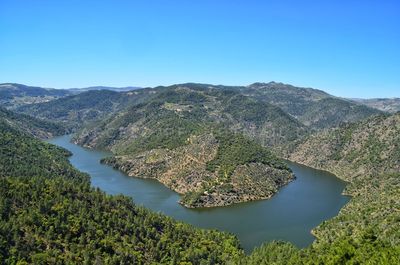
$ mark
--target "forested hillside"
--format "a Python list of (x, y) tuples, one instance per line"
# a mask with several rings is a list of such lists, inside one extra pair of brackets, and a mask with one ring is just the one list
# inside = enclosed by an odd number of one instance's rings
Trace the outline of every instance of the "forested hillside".
[(344, 179), (350, 181), (364, 177), (368, 175), (377, 175), (383, 172), (392, 173), (400, 172), (400, 113), (397, 114), (377, 116), (357, 123), (344, 125), (339, 128), (322, 132), (309, 136), (305, 139), (299, 142), (296, 147), (288, 156), (290, 160), (296, 161), (313, 167), (327, 170), (334, 173)]
[(310, 88), (303, 88), (276, 82), (268, 83), (255, 83), (249, 86), (239, 88), (244, 94), (278, 106), (305, 125), (317, 130), (328, 128), (337, 127), (343, 123), (354, 122), (364, 119), (370, 116), (380, 114), (381, 111), (357, 103), (352, 101), (332, 96), (323, 91)]
[(236, 238), (231, 235), (214, 231), (196, 229), (192, 226), (175, 221), (165, 216), (151, 212), (134, 204), (130, 198), (119, 196), (109, 196), (97, 189), (91, 188), (88, 176), (77, 171), (67, 161), (68, 151), (40, 141), (2, 122), (0, 129), (0, 264), (149, 264), (153, 263), (176, 264), (223, 264), (229, 260), (237, 259), (243, 255)]
[(39, 104), (26, 105), (18, 108), (18, 111), (44, 119), (61, 122), (67, 127), (73, 129), (84, 126), (89, 123), (106, 117), (111, 114), (121, 110), (125, 108), (129, 105), (133, 105), (141, 102), (142, 99), (147, 97), (152, 94), (152, 90), (141, 90), (129, 92), (119, 92), (107, 90), (93, 90)]
[[(400, 145), (400, 114), (374, 117), (358, 123), (346, 125), (340, 128), (326, 131), (310, 136), (306, 139), (299, 142), (295, 150), (289, 155), (289, 159), (317, 168), (327, 170), (334, 173), (339, 177), (350, 182), (345, 192), (353, 197), (340, 212), (338, 216), (324, 222), (312, 231), (317, 239), (311, 247), (299, 252), (289, 245), (285, 244), (267, 245), (255, 251), (250, 258), (251, 264), (255, 264), (266, 257), (281, 261), (277, 264), (298, 264), (307, 260), (302, 256), (313, 257), (310, 264), (363, 264), (367, 261), (371, 264), (398, 264), (400, 255)], [(271, 249), (280, 254), (271, 256)]]
[(35, 137), (45, 139), (53, 136), (65, 134), (66, 130), (62, 125), (48, 121), (38, 119), (31, 116), (16, 113), (5, 109), (0, 107), (0, 123), (3, 128), (9, 127), (14, 129), (17, 131), (22, 131)]
[[(258, 144), (261, 142), (270, 147), (296, 139), (297, 134), (305, 134), (306, 128), (278, 108), (246, 97), (232, 90), (206, 88), (190, 84), (186, 86), (174, 86), (166, 88), (158, 88), (155, 94), (148, 100), (118, 113), (90, 128), (85, 128), (76, 136), (76, 142), (87, 147), (104, 148), (112, 150), (116, 157), (103, 161), (133, 176), (157, 179), (170, 188), (184, 195), (181, 202), (187, 207), (199, 207), (222, 206), (244, 201), (269, 198), (281, 187), (294, 178), (286, 166), (266, 148)], [(281, 131), (274, 130), (279, 125), (285, 129)], [(258, 141), (247, 139), (253, 135)]]

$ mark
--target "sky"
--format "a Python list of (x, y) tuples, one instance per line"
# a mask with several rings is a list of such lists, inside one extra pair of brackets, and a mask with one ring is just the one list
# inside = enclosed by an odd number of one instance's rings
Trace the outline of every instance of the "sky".
[(362, 98), (381, 97), (400, 97), (400, 1), (382, 0), (293, 1), (285, 0), (274, 1), (238, 0), (142, 0), (84, 0), (0, 0), (0, 83), (11, 82), (48, 87), (61, 88), (84, 87), (97, 85), (112, 86), (152, 86), (191, 82), (231, 85), (246, 85), (256, 82), (276, 81), (300, 86), (318, 88), (337, 96)]

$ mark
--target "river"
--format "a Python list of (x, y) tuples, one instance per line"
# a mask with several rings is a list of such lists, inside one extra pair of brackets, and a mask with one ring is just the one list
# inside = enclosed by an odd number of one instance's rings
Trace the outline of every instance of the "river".
[(238, 237), (243, 248), (248, 252), (265, 242), (276, 240), (288, 241), (299, 247), (306, 247), (315, 239), (309, 231), (325, 220), (334, 217), (349, 199), (341, 194), (346, 183), (328, 172), (317, 170), (288, 161), (289, 166), (293, 171), (297, 179), (284, 187), (274, 196), (268, 200), (242, 203), (226, 207), (199, 209), (188, 209), (178, 204), (179, 195), (155, 180), (130, 177), (121, 172), (99, 162), (101, 158), (112, 155), (111, 153), (83, 148), (70, 142), (72, 136), (66, 135), (51, 139), (47, 142), (66, 148), (74, 154), (70, 157), (70, 161), (76, 168), (91, 175), (92, 186), (97, 187), (109, 194), (122, 194), (132, 197), (135, 203), (198, 227), (216, 229), (233, 233)]

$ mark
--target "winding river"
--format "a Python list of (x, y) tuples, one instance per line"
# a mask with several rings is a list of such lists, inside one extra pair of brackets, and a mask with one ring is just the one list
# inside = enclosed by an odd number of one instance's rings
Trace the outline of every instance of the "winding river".
[(276, 240), (282, 240), (289, 241), (299, 247), (309, 246), (315, 238), (310, 234), (310, 230), (322, 222), (336, 215), (349, 198), (341, 194), (346, 184), (332, 174), (290, 162), (288, 164), (295, 174), (297, 179), (281, 189), (275, 196), (268, 200), (243, 203), (226, 207), (199, 209), (187, 209), (177, 203), (180, 196), (155, 180), (130, 177), (108, 166), (98, 163), (101, 158), (112, 155), (107, 152), (86, 149), (70, 142), (71, 135), (52, 138), (49, 142), (67, 149), (74, 154), (69, 158), (73, 165), (80, 170), (90, 174), (92, 185), (101, 189), (109, 194), (122, 194), (132, 197), (135, 203), (185, 222), (192, 224), (198, 227), (217, 229), (234, 233), (239, 239), (244, 249), (248, 252), (265, 242)]

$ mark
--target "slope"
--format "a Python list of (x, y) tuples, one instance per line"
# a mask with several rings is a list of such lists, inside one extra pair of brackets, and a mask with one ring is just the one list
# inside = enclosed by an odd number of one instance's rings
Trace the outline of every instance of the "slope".
[(351, 182), (346, 188), (345, 193), (352, 196), (350, 202), (340, 211), (339, 215), (330, 220), (324, 222), (312, 231), (317, 239), (310, 248), (299, 251), (289, 244), (281, 243), (268, 244), (256, 250), (247, 261), (251, 264), (258, 264), (261, 260), (272, 261), (278, 264), (398, 264), (400, 255), (400, 200), (400, 148), (399, 144), (400, 126), (400, 114), (373, 117), (367, 120), (318, 133), (300, 141), (289, 159), (317, 168), (333, 172), (339, 177)]
[(305, 125), (317, 130), (328, 128), (336, 127), (343, 123), (358, 121), (374, 115), (381, 114), (379, 110), (373, 109), (349, 100), (338, 98), (328, 94), (320, 90), (309, 88), (303, 88), (274, 82), (268, 83), (255, 83), (250, 86), (239, 88), (244, 94), (278, 106)]
[(47, 121), (42, 120), (26, 115), (13, 112), (0, 107), (0, 123), (3, 128), (10, 127), (16, 130), (23, 131), (28, 134), (42, 139), (49, 138), (53, 136), (60, 135), (65, 133), (65, 128), (59, 124)]
[(88, 176), (75, 170), (68, 162), (68, 151), (40, 141), (4, 123), (0, 128), (0, 264), (9, 264), (152, 264), (156, 263), (173, 264), (222, 264), (231, 259), (236, 259), (244, 254), (239, 247), (237, 239), (231, 235), (214, 231), (196, 229), (191, 226), (173, 220), (160, 214), (153, 213), (132, 203), (132, 199), (122, 196), (109, 196), (97, 189), (91, 188)]
[(67, 96), (72, 94), (72, 92), (64, 89), (56, 89), (28, 86), (20, 84), (12, 83), (2, 83), (0, 86), (0, 102), (1, 106), (8, 108), (16, 108), (23, 105), (36, 103), (45, 102), (55, 99)]

